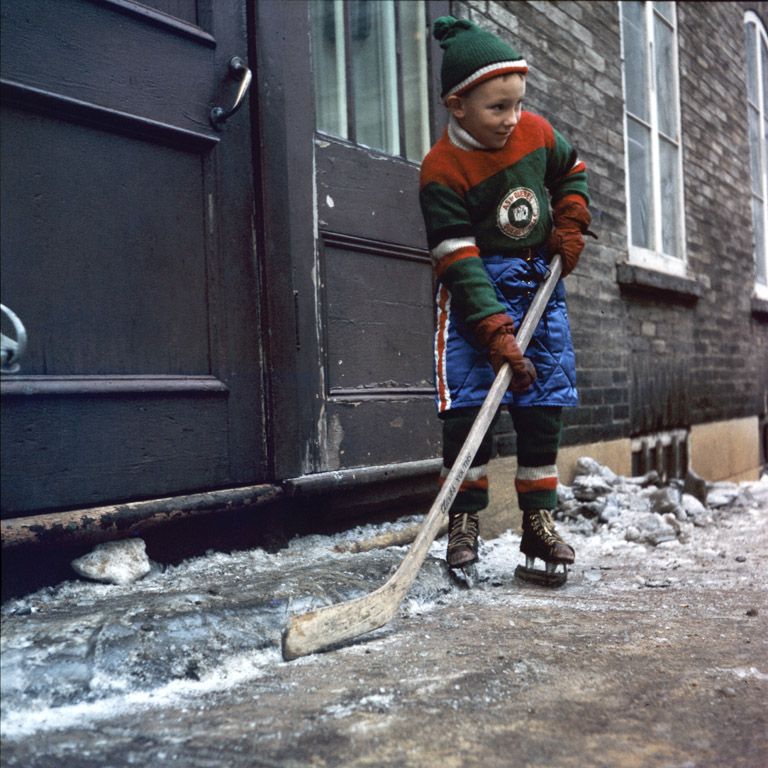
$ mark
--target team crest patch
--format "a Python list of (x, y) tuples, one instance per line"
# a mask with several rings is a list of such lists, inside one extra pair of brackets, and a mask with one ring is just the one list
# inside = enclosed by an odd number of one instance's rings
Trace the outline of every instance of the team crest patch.
[(502, 232), (511, 238), (518, 239), (524, 238), (533, 230), (539, 219), (539, 204), (534, 192), (530, 188), (521, 187), (512, 191), (504, 197), (499, 206), (497, 214), (497, 223)]

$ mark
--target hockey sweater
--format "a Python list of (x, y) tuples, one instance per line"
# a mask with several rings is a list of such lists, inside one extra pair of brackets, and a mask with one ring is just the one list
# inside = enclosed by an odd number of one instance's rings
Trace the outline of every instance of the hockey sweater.
[(586, 167), (566, 140), (542, 117), (523, 111), (520, 119), (505, 146), (497, 150), (486, 149), (452, 118), (442, 136), (422, 162), (420, 181), (420, 202), (427, 232), (428, 245), (438, 279), (451, 293), (454, 310), (470, 325), (492, 314), (504, 311), (479, 258), (481, 254), (510, 255), (522, 249), (539, 247), (545, 242), (551, 230), (550, 200), (553, 205), (566, 196), (578, 195), (588, 204)]

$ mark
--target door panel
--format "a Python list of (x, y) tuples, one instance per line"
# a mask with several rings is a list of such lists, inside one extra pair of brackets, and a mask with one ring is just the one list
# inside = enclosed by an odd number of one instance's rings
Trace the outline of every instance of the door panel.
[(140, 3), (111, 0), (90, 1), (84, 0), (10, 0), (2, 6), (3, 79), (72, 99), (182, 128), (209, 133), (208, 116), (211, 95), (218, 84), (213, 63), (217, 41), (209, 32), (184, 20), (151, 11)]
[(228, 60), (235, 55), (248, 60), (244, 0), (220, 2), (156, 2), (153, 8), (126, 0), (10, 0), (2, 4), (3, 92), (2, 299), (26, 324), (30, 343), (19, 374), (3, 376), (3, 516), (264, 481), (266, 470), (258, 293), (253, 237), (253, 183), (249, 110), (240, 110), (220, 133), (207, 119), (212, 105), (230, 106), (237, 85), (228, 76)]
[(415, 249), (368, 240), (326, 234), (322, 237), (326, 312), (328, 388), (332, 398), (365, 394), (383, 397), (406, 394), (431, 396), (434, 390), (431, 361), (433, 340), (431, 331), (432, 285), (429, 259)]
[[(26, 374), (78, 374), (191, 373), (208, 370), (205, 230), (202, 161), (196, 154), (16, 109), (6, 109), (3, 116), (3, 171), (14, 191), (4, 202), (3, 221), (10, 224), (3, 238), (3, 252), (12, 257), (3, 266), (3, 281), (10, 294), (7, 302), (23, 315), (32, 342), (22, 368)], [(31, 309), (28, 297), (48, 298)], [(31, 217), (35, 226), (15, 226)], [(28, 259), (13, 258), (17, 254), (29, 254)]]
[(332, 141), (319, 141), (316, 154), (320, 235), (320, 259), (323, 277), (321, 300), (326, 338), (324, 362), (326, 439), (322, 440), (321, 471), (348, 467), (406, 462), (434, 457), (439, 449), (439, 425), (435, 417), (432, 360), (433, 334), (433, 278), (418, 201), (418, 167), (386, 156), (373, 160), (369, 151), (343, 146)]
[(90, 392), (84, 387), (69, 396), (46, 393), (9, 399), (3, 406), (3, 517), (51, 506), (95, 506), (107, 499), (135, 499), (172, 495), (180, 490), (178, 477), (187, 477), (191, 487), (181, 486), (181, 490), (215, 488), (227, 475), (227, 434), (220, 426), (227, 416), (226, 391), (170, 393), (166, 390), (149, 391), (145, 382), (142, 392)]
[(342, 233), (420, 248), (426, 257), (426, 236), (418, 199), (419, 167), (400, 159), (324, 137), (315, 141), (317, 169), (316, 173), (319, 226), (321, 230)]

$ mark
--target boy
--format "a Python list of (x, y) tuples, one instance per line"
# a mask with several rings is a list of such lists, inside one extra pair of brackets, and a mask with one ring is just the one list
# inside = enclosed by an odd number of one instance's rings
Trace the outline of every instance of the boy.
[[(557, 285), (523, 358), (514, 336), (554, 253), (562, 254), (563, 278), (576, 266), (590, 221), (586, 168), (563, 137), (542, 118), (522, 110), (528, 68), (524, 59), (503, 41), (469, 21), (448, 16), (436, 20), (432, 30), (444, 51), (441, 73), (442, 97), (450, 112), (448, 129), (422, 162), (420, 200), (438, 283), (435, 357), (438, 412), (443, 424), (443, 479), (447, 476), (499, 369), (507, 361), (513, 372), (512, 383), (502, 402), (508, 406), (517, 436), (518, 467), (515, 484), (523, 519), (521, 547), (528, 567), (517, 569), (518, 576), (556, 587), (566, 581), (565, 567), (576, 559), (574, 551), (557, 533), (550, 512), (557, 504), (557, 455), (562, 425), (562, 407), (576, 406), (575, 365), (562, 280)], [(492, 426), (482, 443), (449, 513), (448, 566), (465, 569), (477, 560), (478, 513), (488, 505), (488, 479), (486, 469), (492, 450)], [(533, 570), (534, 557), (544, 560), (546, 571)]]

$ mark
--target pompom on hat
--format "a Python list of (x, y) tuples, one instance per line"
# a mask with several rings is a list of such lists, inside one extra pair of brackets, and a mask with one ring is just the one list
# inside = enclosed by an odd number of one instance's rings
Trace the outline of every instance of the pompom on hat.
[(527, 62), (516, 51), (494, 34), (482, 29), (472, 21), (447, 16), (436, 19), (433, 25), (433, 34), (444, 51), (441, 69), (442, 100), (454, 95), (460, 95), (484, 81), (503, 74), (515, 73), (526, 75), (528, 71)]

